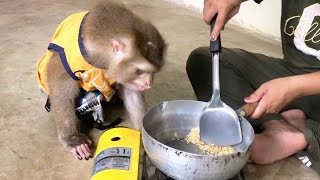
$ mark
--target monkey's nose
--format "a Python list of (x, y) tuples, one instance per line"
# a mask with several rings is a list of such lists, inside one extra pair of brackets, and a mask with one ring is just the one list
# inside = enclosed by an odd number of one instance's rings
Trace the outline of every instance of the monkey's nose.
[(149, 85), (145, 85), (145, 89), (150, 89), (152, 87)]
[(151, 88), (151, 85), (150, 81), (146, 81), (145, 84), (145, 86), (147, 89)]

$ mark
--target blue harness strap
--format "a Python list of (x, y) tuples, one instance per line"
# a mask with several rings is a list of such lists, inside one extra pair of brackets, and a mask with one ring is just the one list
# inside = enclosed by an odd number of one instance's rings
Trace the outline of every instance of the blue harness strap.
[(62, 47), (52, 43), (50, 43), (48, 47), (48, 50), (52, 50), (58, 52), (62, 63), (65, 69), (70, 76), (75, 80), (80, 80), (79, 78), (75, 76), (70, 67), (67, 61), (66, 56), (64, 51), (64, 47), (63, 49)]
[[(64, 53), (64, 48), (60, 46), (53, 43), (50, 43), (48, 47), (48, 50), (52, 50), (58, 52), (62, 63), (65, 69), (70, 76), (75, 80), (80, 80), (79, 78), (75, 76), (75, 74), (71, 69), (66, 58), (65, 51)], [(83, 25), (85, 19), (89, 13), (87, 13), (84, 17), (80, 25), (78, 37), (78, 43), (80, 51), (82, 55), (85, 59), (88, 57), (84, 47), (83, 40), (82, 35), (81, 37)]]
[(84, 59), (87, 59), (88, 58), (87, 53), (84, 46), (83, 41), (82, 35), (82, 31), (85, 20), (87, 16), (90, 12), (88, 12), (84, 17), (80, 25), (78, 36), (78, 43), (80, 51)]

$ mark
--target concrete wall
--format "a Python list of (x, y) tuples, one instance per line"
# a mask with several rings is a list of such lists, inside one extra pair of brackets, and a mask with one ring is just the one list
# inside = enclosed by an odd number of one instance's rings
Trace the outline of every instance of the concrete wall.
[[(249, 1), (242, 3), (239, 13), (228, 22), (230, 23), (240, 25), (240, 26), (257, 32), (264, 36), (280, 41), (280, 28), (281, 6), (281, 0), (266, 0), (259, 4), (256, 4), (253, 0), (249, 0)], [(165, 0), (167, 1), (187, 8), (202, 14), (203, 6), (203, 0)]]

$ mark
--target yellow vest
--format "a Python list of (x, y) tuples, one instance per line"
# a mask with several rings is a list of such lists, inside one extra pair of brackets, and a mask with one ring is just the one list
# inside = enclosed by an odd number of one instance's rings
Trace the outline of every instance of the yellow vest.
[(40, 88), (49, 94), (46, 72), (47, 64), (52, 54), (52, 51), (58, 52), (62, 63), (65, 69), (70, 76), (75, 80), (79, 81), (79, 86), (87, 91), (98, 90), (103, 94), (107, 101), (111, 99), (116, 90), (111, 87), (116, 82), (107, 74), (106, 70), (96, 68), (89, 64), (85, 59), (87, 55), (85, 51), (81, 35), (82, 25), (83, 20), (88, 12), (80, 12), (72, 15), (68, 17), (58, 26), (46, 53), (40, 60), (37, 65), (37, 78)]

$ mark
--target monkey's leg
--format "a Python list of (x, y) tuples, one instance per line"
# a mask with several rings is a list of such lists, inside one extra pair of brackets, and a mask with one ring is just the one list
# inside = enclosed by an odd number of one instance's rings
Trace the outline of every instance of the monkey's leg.
[(66, 72), (57, 53), (54, 53), (51, 58), (47, 66), (47, 76), (48, 80), (49, 96), (51, 103), (51, 111), (52, 115), (57, 131), (58, 137), (60, 141), (66, 149), (74, 155), (74, 157), (80, 160), (83, 159), (88, 159), (92, 156), (90, 152), (89, 146), (91, 145), (91, 142), (86, 135), (80, 133), (79, 130), (80, 129), (79, 122), (80, 122), (76, 116), (75, 107), (75, 100), (78, 95), (80, 91), (79, 87), (78, 82), (71, 78)]
[(136, 130), (141, 130), (142, 126), (142, 120), (146, 111), (145, 103), (144, 98), (141, 92), (137, 91), (134, 91), (125, 87), (121, 86), (120, 89), (120, 94), (122, 99), (123, 99), (126, 109), (129, 114), (129, 116), (133, 125)]

